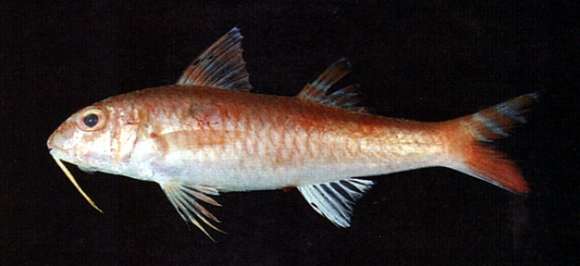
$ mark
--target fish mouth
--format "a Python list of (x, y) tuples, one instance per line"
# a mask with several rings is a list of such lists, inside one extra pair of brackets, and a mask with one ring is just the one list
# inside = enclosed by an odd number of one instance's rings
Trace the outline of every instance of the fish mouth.
[[(49, 148), (49, 152), (51, 156), (62, 171), (69, 180), (77, 190), (85, 199), (92, 207), (101, 213), (103, 213), (103, 212), (88, 195), (89, 194), (85, 193), (77, 182), (75, 178), (62, 161), (59, 157), (58, 150), (53, 149)], [(64, 161), (69, 161), (65, 159), (64, 159)]]

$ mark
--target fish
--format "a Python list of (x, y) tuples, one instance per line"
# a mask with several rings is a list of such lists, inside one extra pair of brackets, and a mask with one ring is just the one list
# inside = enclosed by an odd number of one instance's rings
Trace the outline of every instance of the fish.
[(375, 183), (370, 177), (429, 167), (447, 167), (517, 194), (525, 194), (531, 190), (518, 167), (503, 154), (489, 145), (495, 140), (509, 136), (510, 130), (526, 121), (525, 114), (538, 99), (538, 92), (526, 94), (471, 114), (438, 122), (424, 122), (372, 114), (363, 103), (358, 85), (337, 86), (339, 82), (350, 73), (351, 65), (347, 59), (341, 58), (326, 69), (315, 80), (310, 82), (295, 96), (278, 96), (253, 93), (241, 47), (242, 35), (236, 26), (221, 37), (188, 66), (175, 84), (139, 90), (106, 98), (82, 109), (65, 120), (49, 137), (47, 143), (50, 154), (67, 177), (91, 206), (102, 212), (93, 201), (81, 188), (63, 162), (78, 166), (82, 171), (107, 173), (157, 183), (183, 220), (194, 225), (213, 241), (209, 228), (224, 233), (218, 226), (221, 222), (208, 208), (223, 206), (215, 200), (221, 193), (296, 188), (313, 210), (340, 228), (350, 227), (355, 204)]

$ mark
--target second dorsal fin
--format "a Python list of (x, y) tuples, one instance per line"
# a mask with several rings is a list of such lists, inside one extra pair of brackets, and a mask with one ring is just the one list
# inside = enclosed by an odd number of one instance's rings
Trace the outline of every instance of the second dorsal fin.
[(350, 73), (350, 64), (346, 58), (342, 58), (327, 68), (324, 72), (319, 75), (317, 79), (312, 82), (307, 84), (298, 95), (297, 97), (303, 100), (310, 101), (329, 106), (346, 109), (359, 112), (366, 112), (366, 107), (360, 106), (361, 100), (361, 96), (358, 90), (358, 85), (350, 85), (335, 91), (329, 94), (329, 90), (339, 81), (345, 76)]
[(245, 67), (245, 62), (242, 56), (243, 50), (241, 46), (242, 35), (236, 26), (214, 43), (193, 61), (184, 72), (176, 84), (181, 85), (187, 85), (202, 86), (234, 90), (251, 90), (252, 87), (249, 81), (249, 75)]

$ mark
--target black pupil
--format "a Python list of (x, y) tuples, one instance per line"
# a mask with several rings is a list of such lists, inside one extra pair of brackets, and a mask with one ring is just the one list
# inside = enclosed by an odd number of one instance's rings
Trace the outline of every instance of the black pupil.
[(88, 127), (91, 128), (95, 126), (98, 122), (99, 120), (97, 115), (95, 114), (87, 114), (83, 119), (84, 124)]

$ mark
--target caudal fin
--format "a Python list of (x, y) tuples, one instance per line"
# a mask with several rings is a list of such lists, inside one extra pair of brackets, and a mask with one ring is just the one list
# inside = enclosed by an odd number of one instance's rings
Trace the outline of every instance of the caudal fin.
[(452, 151), (456, 157), (455, 161), (451, 167), (455, 169), (515, 193), (525, 193), (529, 192), (529, 187), (516, 165), (499, 152), (484, 144), (491, 142), (496, 139), (509, 136), (509, 132), (515, 125), (525, 123), (526, 119), (523, 115), (533, 103), (537, 101), (539, 95), (536, 93), (530, 93), (512, 99), (503, 103), (493, 106), (471, 115), (466, 116), (450, 121), (453, 129), (455, 132), (454, 137), (455, 139)]

